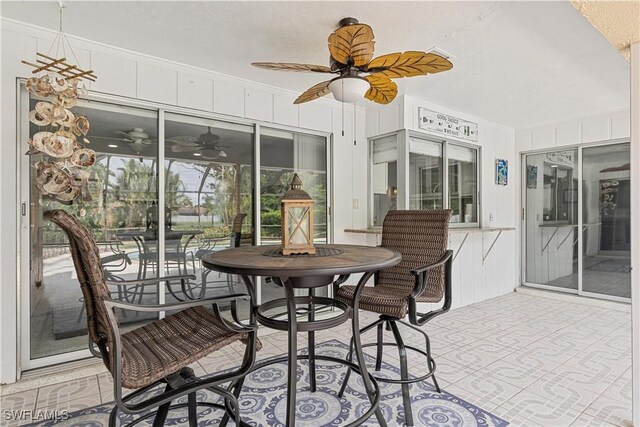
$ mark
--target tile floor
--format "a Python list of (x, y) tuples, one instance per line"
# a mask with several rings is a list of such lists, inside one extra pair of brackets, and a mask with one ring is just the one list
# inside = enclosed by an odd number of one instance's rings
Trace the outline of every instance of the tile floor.
[[(455, 310), (435, 319), (425, 327), (431, 337), (440, 385), (448, 391), (511, 422), (512, 426), (631, 426), (631, 329), (629, 313), (580, 303), (580, 299), (561, 300), (540, 296), (513, 293)], [(1, 396), (1, 410), (65, 410), (72, 411), (112, 401), (112, 381), (106, 372), (91, 376)], [(233, 366), (234, 360), (238, 360), (242, 347), (238, 344), (206, 357), (194, 366), (197, 373), (213, 372)], [(281, 354), (286, 351), (286, 334), (278, 332), (261, 337), (264, 346), (258, 358)], [(345, 324), (338, 329), (319, 332), (318, 342), (335, 338), (348, 342), (350, 331)], [(397, 352), (391, 347), (385, 350), (385, 360), (392, 363), (398, 360)], [(411, 369), (417, 374), (425, 367), (418, 358), (410, 358)], [(418, 337), (408, 329), (402, 329), (406, 342), (417, 341)], [(362, 323), (374, 318), (368, 314), (362, 314)], [(0, 425), (21, 425), (8, 423), (3, 416)], [(300, 335), (300, 346), (306, 346), (306, 340)], [(364, 337), (372, 339), (374, 334)]]

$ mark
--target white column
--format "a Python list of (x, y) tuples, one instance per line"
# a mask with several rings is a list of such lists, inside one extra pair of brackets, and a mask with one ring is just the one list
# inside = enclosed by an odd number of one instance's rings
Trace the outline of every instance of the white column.
[[(632, 375), (633, 379), (632, 394), (633, 426), (640, 426), (640, 197), (631, 197), (631, 268), (632, 322)], [(631, 188), (640, 188), (640, 42), (631, 46), (631, 152)]]

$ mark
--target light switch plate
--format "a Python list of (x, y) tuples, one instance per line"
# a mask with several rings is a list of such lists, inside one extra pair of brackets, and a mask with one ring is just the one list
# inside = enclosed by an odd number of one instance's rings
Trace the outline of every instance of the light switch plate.
[(353, 209), (359, 209), (359, 199), (355, 198), (355, 200), (354, 198), (352, 202), (353, 206)]

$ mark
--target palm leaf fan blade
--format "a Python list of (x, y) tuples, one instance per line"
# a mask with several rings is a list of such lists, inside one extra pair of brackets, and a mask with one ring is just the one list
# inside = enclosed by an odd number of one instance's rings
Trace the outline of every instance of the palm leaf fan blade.
[(328, 38), (328, 45), (331, 56), (337, 61), (346, 65), (353, 65), (359, 67), (367, 65), (372, 60), (374, 49), (374, 36), (373, 31), (369, 25), (363, 24), (356, 24), (341, 27), (334, 31)]
[(190, 152), (197, 151), (202, 148), (199, 146), (176, 145), (175, 145), (171, 146), (171, 151), (175, 153)]
[(321, 65), (294, 63), (262, 62), (255, 62), (251, 64), (256, 67), (270, 70), (283, 71), (306, 72), (331, 73), (331, 68)]
[(299, 104), (311, 101), (317, 99), (330, 93), (329, 87), (330, 80), (328, 80), (317, 84), (308, 89), (297, 98), (294, 102), (294, 104)]
[(416, 76), (436, 73), (450, 70), (454, 66), (450, 61), (438, 54), (415, 51), (407, 51), (383, 55), (374, 59), (369, 63), (368, 68), (369, 72), (376, 74), (382, 74), (390, 78), (399, 78)]
[(370, 88), (366, 93), (364, 97), (379, 104), (388, 104), (394, 100), (398, 92), (397, 85), (386, 76), (379, 73), (375, 73), (364, 78), (370, 83)]

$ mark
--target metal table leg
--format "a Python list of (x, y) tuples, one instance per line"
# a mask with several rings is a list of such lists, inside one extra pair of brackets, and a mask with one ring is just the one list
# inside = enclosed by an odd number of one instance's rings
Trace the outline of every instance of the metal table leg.
[[(310, 392), (316, 392), (316, 374), (315, 351), (315, 331), (308, 331), (308, 350), (309, 376)], [(308, 317), (308, 321), (311, 322), (315, 321), (315, 314), (314, 305), (311, 301), (308, 306), (309, 312)], [(310, 287), (309, 292), (309, 296), (311, 300), (315, 294), (315, 289)]]
[[(372, 405), (374, 405), (376, 400), (376, 390), (369, 376), (363, 352), (359, 324), (359, 303), (361, 294), (367, 281), (373, 276), (374, 272), (366, 272), (359, 281), (354, 294), (353, 301), (352, 330), (354, 346), (358, 364), (360, 368), (366, 392)], [(379, 406), (374, 413), (380, 426), (387, 427), (382, 411)]]
[(284, 286), (285, 294), (287, 302), (287, 310), (289, 327), (288, 330), (288, 370), (287, 401), (286, 424), (289, 427), (294, 427), (296, 422), (296, 403), (297, 381), (297, 322), (296, 307), (294, 289), (292, 286)]

